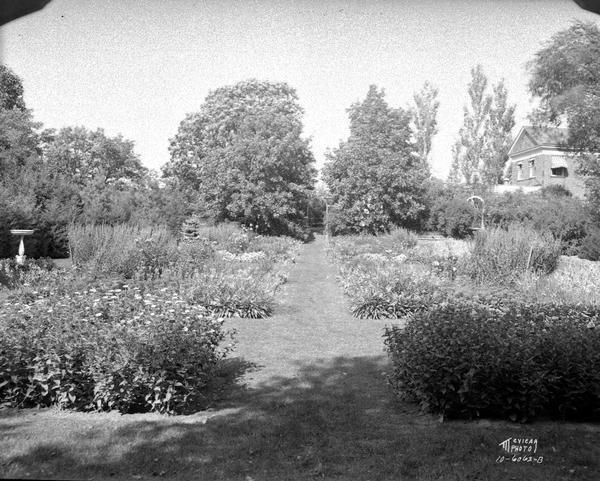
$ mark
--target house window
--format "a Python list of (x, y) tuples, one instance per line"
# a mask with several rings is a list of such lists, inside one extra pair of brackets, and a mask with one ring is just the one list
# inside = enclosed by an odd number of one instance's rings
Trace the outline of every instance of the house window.
[(566, 177), (568, 176), (568, 172), (566, 167), (556, 167), (551, 169), (551, 175), (557, 177)]
[(529, 161), (529, 176), (530, 178), (535, 177), (535, 162), (533, 159)]
[(523, 167), (521, 163), (520, 163), (518, 164), (517, 165), (517, 180), (521, 180), (523, 177)]

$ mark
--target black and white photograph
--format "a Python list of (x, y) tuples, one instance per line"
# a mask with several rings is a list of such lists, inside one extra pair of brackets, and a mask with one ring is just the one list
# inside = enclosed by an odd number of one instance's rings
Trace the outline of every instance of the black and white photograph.
[(0, 0), (0, 480), (352, 481), (600, 481), (600, 1), (577, 0)]

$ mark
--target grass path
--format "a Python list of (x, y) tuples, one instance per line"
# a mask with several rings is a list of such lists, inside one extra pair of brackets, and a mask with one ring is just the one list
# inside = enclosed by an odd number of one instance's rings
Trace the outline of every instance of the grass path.
[[(352, 317), (341, 289), (336, 280), (337, 270), (327, 255), (325, 236), (317, 236), (315, 241), (304, 245), (279, 299), (273, 316), (266, 319), (230, 319), (225, 326), (236, 329), (238, 342), (235, 355), (257, 365), (257, 369), (244, 377), (249, 387), (255, 387), (277, 376), (293, 377), (297, 375), (299, 366), (313, 363), (324, 362), (340, 357), (372, 356), (384, 364), (386, 356), (383, 350), (382, 335), (384, 325), (390, 324), (390, 320), (359, 320)], [(377, 389), (381, 386), (378, 378), (363, 380), (370, 384), (364, 388)]]
[[(599, 426), (543, 422), (527, 425), (492, 421), (439, 423), (434, 417), (420, 414), (415, 406), (394, 400), (381, 373), (390, 368), (382, 344), (382, 327), (390, 321), (357, 320), (350, 316), (340, 287), (335, 282), (336, 269), (326, 255), (324, 238), (304, 246), (271, 319), (230, 319), (226, 326), (237, 329), (238, 346), (223, 370), (222, 399), (211, 409), (187, 416), (168, 417), (150, 414), (120, 416), (114, 413), (86, 414), (50, 410), (0, 411), (0, 477), (83, 479), (163, 479), (271, 481), (328, 479), (332, 480), (540, 480), (600, 479), (600, 431)], [(544, 462), (538, 465), (495, 462), (502, 449), (497, 445), (508, 437), (537, 437)]]

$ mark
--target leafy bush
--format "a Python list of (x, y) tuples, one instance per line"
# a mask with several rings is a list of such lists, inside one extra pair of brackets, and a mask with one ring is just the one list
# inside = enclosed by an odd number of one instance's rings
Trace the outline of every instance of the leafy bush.
[(391, 230), (388, 235), (384, 236), (382, 240), (388, 240), (391, 245), (397, 252), (401, 252), (405, 250), (413, 248), (417, 245), (417, 236), (412, 232), (404, 228), (400, 227), (396, 227)]
[(474, 194), (482, 196), (485, 201), (485, 226), (507, 228), (514, 223), (527, 225), (540, 232), (549, 232), (561, 242), (563, 255), (576, 255), (590, 226), (591, 216), (589, 211), (581, 200), (573, 197), (563, 186), (547, 186), (539, 192), (527, 194), (521, 191), (496, 194), (488, 190), (474, 191), (475, 187), (462, 186), (430, 182), (428, 190), (428, 210), (426, 218), (423, 222), (425, 228), (437, 231), (447, 236), (458, 238), (465, 238), (470, 235), (472, 225), (480, 225), (479, 212), (465, 199)]
[(540, 193), (526, 194), (520, 192), (489, 196), (486, 200), (486, 225), (506, 228), (515, 223), (527, 225), (540, 232), (550, 232), (555, 238), (560, 240), (563, 255), (576, 255), (586, 233), (591, 220), (590, 215), (583, 202), (579, 199), (566, 195), (559, 194), (560, 189), (553, 189), (549, 188)]
[(591, 228), (584, 239), (581, 246), (579, 250), (578, 256), (583, 259), (594, 261), (600, 261), (600, 228), (595, 228)]
[(478, 221), (478, 211), (473, 205), (464, 198), (456, 198), (447, 200), (443, 199), (435, 203), (431, 211), (428, 223), (428, 228), (435, 230), (445, 235), (460, 239), (465, 238), (472, 234), (471, 227), (475, 224), (479, 225)]
[(508, 304), (496, 301), (461, 299), (418, 312), (409, 318), (405, 328), (394, 326), (386, 329), (385, 342), (394, 366), (390, 381), (399, 396), (420, 402), (422, 409), (449, 417), (495, 416), (524, 421), (543, 415), (556, 417), (598, 419), (600, 411), (600, 310), (542, 304)]
[(0, 312), (0, 403), (9, 407), (56, 406), (81, 410), (117, 410), (123, 413), (142, 411), (182, 413), (202, 402), (206, 387), (218, 362), (228, 351), (219, 348), (225, 338), (221, 320), (209, 316), (204, 309), (187, 303), (168, 287), (152, 293), (142, 287), (119, 285), (113, 287), (99, 286), (65, 295), (48, 290), (31, 297), (9, 299)]
[(67, 218), (64, 207), (57, 202), (49, 202), (44, 210), (38, 208), (36, 197), (31, 195), (11, 197), (8, 191), (4, 191), (5, 186), (0, 183), (0, 258), (11, 258), (18, 252), (19, 238), (10, 234), (10, 229), (35, 229), (33, 235), (27, 237), (24, 242), (27, 256), (31, 258), (46, 257), (62, 258), (68, 257)]
[(544, 186), (540, 189), (541, 196), (545, 197), (572, 197), (572, 193), (566, 188), (562, 185), (558, 184), (552, 184)]
[(530, 228), (522, 226), (511, 226), (506, 230), (498, 228), (485, 231), (479, 231), (475, 237), (470, 254), (465, 257), (461, 267), (461, 271), (479, 283), (512, 283), (519, 279), (525, 272), (530, 271), (546, 274), (550, 273), (556, 268), (560, 255), (560, 242), (556, 240), (549, 234), (540, 234)]

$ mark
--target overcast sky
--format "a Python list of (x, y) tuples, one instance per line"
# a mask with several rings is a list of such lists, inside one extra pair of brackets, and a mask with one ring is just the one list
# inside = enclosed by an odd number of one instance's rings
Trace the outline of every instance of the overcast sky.
[(433, 142), (432, 165), (435, 176), (446, 177), (451, 161), (451, 146), (461, 125), (471, 67), (480, 62), (493, 84), (504, 76), (511, 101), (517, 104), (517, 128), (522, 125), (530, 109), (525, 64), (554, 32), (568, 27), (574, 19), (600, 21), (600, 17), (580, 9), (572, 0), (262, 0), (101, 0), (53, 0), (45, 9), (1, 27), (2, 61), (23, 78), (26, 105), (34, 111), (34, 117), (48, 127), (83, 125), (92, 129), (102, 127), (111, 135), (119, 133), (134, 142), (144, 165), (155, 169), (168, 160), (168, 144), (186, 113), (197, 110), (210, 90), (250, 78), (286, 82), (296, 89), (305, 112), (305, 135), (312, 137), (312, 148), (319, 166), (324, 162), (324, 152), (348, 136), (347, 107), (366, 95), (370, 83), (384, 88), (390, 105), (406, 107), (426, 79), (440, 89), (439, 133)]

